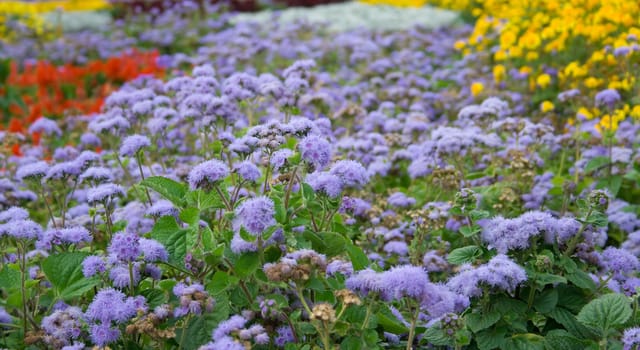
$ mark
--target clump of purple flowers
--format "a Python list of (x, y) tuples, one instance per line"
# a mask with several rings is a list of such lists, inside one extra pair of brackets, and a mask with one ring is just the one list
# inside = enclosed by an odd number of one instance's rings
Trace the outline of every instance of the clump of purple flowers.
[(491, 259), (488, 263), (475, 267), (470, 267), (462, 271), (448, 280), (447, 286), (452, 290), (468, 297), (477, 297), (482, 295), (482, 285), (486, 285), (496, 290), (512, 293), (516, 287), (527, 280), (526, 270), (514, 262), (507, 256), (503, 254), (499, 254)]
[(136, 315), (139, 310), (146, 313), (146, 300), (143, 296), (127, 297), (121, 292), (111, 288), (107, 288), (99, 291), (89, 305), (85, 313), (85, 319), (90, 325), (90, 333), (91, 339), (97, 346), (104, 346), (118, 340), (121, 333), (117, 325), (125, 323)]

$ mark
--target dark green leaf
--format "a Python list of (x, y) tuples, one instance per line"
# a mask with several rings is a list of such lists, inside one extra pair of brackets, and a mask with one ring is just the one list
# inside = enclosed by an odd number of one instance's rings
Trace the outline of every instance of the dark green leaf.
[(378, 323), (382, 326), (384, 330), (390, 333), (397, 334), (403, 334), (408, 332), (408, 330), (391, 312), (386, 306), (383, 306), (376, 315), (378, 319)]
[(501, 346), (501, 349), (508, 350), (514, 349), (515, 350), (544, 350), (545, 343), (545, 339), (540, 335), (535, 334), (531, 333), (526, 333), (524, 334), (516, 334), (509, 338), (505, 344)]
[(151, 189), (155, 191), (178, 207), (182, 207), (184, 198), (188, 189), (186, 185), (164, 177), (158, 176), (152, 176), (154, 177), (149, 177), (142, 181), (140, 185)]
[(234, 265), (234, 270), (238, 278), (245, 278), (249, 276), (255, 272), (258, 268), (260, 264), (259, 257), (257, 253), (245, 253), (241, 255)]
[(533, 305), (536, 310), (542, 313), (546, 313), (550, 312), (556, 307), (558, 300), (558, 291), (555, 289), (547, 289), (535, 298)]
[(498, 328), (496, 329), (492, 329), (479, 332), (475, 337), (476, 342), (480, 350), (489, 350), (501, 347), (506, 341), (505, 337), (507, 333), (506, 329), (502, 328)]
[(562, 283), (566, 284), (567, 283), (567, 279), (559, 275), (552, 274), (548, 273), (536, 273), (535, 275), (535, 279), (537, 283), (541, 286), (544, 286), (550, 284), (554, 284), (554, 285)]
[(595, 283), (587, 273), (577, 268), (573, 273), (566, 274), (566, 279), (578, 287), (591, 291), (595, 291), (596, 287)]
[(460, 248), (455, 249), (448, 254), (447, 259), (450, 263), (458, 265), (466, 263), (470, 263), (475, 261), (482, 253), (482, 251), (479, 246), (471, 245), (473, 246), (468, 246)]
[(370, 263), (368, 258), (361, 248), (353, 244), (349, 243), (346, 245), (346, 249), (349, 256), (354, 269), (356, 271), (362, 270), (369, 266)]
[(585, 346), (584, 342), (564, 330), (552, 330), (545, 335), (545, 348), (548, 350), (555, 350), (559, 349), (566, 350), (583, 350)]
[(323, 232), (317, 233), (307, 230), (302, 235), (311, 242), (313, 249), (320, 253), (325, 254), (328, 256), (334, 256), (339, 254), (345, 251), (347, 243), (346, 239), (341, 235), (337, 233), (333, 232)]
[(347, 350), (359, 350), (363, 348), (363, 342), (361, 338), (356, 336), (348, 336), (342, 341), (340, 345), (340, 349)]
[(600, 157), (595, 157), (590, 160), (586, 165), (584, 170), (586, 174), (604, 167), (608, 165), (610, 161), (608, 157), (604, 156), (598, 156)]
[(57, 295), (66, 300), (80, 296), (97, 284), (98, 280), (95, 278), (85, 278), (82, 272), (82, 261), (91, 254), (81, 252), (66, 252), (52, 255), (51, 255), (42, 262), (42, 269), (45, 275), (56, 291)]
[(495, 310), (490, 311), (485, 313), (473, 313), (467, 314), (465, 318), (467, 326), (475, 333), (488, 328), (495, 324), (500, 320), (501, 316), (499, 312)]
[(188, 230), (182, 229), (178, 226), (174, 217), (170, 216), (164, 216), (159, 219), (154, 226), (150, 234), (151, 238), (156, 240), (163, 244), (170, 256), (170, 262), (182, 266), (184, 263), (184, 257), (186, 256), (187, 246), (187, 238)]
[(605, 334), (609, 330), (624, 324), (632, 315), (632, 311), (629, 300), (625, 295), (614, 293), (601, 296), (585, 305), (578, 315), (577, 320), (583, 324), (600, 330)]
[(565, 327), (566, 330), (574, 336), (582, 339), (586, 338), (593, 339), (597, 336), (593, 332), (583, 325), (577, 321), (575, 316), (572, 313), (565, 309), (560, 307), (557, 307), (550, 312), (549, 315), (553, 319), (560, 324)]
[(155, 307), (165, 303), (167, 301), (166, 299), (166, 295), (164, 291), (159, 289), (145, 289), (140, 292), (140, 294), (144, 296), (150, 308), (155, 308)]
[(0, 288), (3, 289), (10, 290), (20, 288), (20, 273), (18, 270), (11, 268), (8, 264), (3, 266), (2, 270), (0, 272)]
[(426, 329), (424, 333), (424, 339), (429, 343), (438, 346), (453, 346), (453, 338), (446, 336), (445, 332), (438, 326), (434, 326)]
[(181, 211), (179, 216), (182, 221), (192, 226), (198, 225), (200, 220), (200, 211), (196, 208), (190, 207), (192, 208), (187, 208)]

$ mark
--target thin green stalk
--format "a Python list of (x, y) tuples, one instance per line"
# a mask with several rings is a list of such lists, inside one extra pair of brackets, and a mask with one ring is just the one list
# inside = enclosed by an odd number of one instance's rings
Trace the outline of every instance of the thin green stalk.
[(415, 330), (420, 309), (421, 308), (417, 307), (414, 313), (411, 321), (411, 325), (409, 331), (409, 337), (408, 335), (406, 350), (412, 350), (413, 346), (413, 342), (415, 335)]

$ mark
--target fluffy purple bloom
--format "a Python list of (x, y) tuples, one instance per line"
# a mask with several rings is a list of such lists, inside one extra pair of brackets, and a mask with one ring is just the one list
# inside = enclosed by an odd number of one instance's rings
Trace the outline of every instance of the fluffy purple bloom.
[(115, 257), (121, 261), (126, 262), (131, 262), (137, 259), (137, 258), (142, 252), (140, 245), (140, 238), (137, 234), (133, 233), (123, 232), (119, 232), (114, 235), (108, 248), (108, 253), (115, 255)]
[(229, 175), (229, 169), (226, 164), (216, 159), (212, 159), (201, 163), (197, 165), (189, 172), (188, 181), (191, 189), (196, 189), (211, 186), (222, 180)]
[(3, 235), (7, 235), (13, 237), (17, 239), (27, 239), (27, 240), (39, 238), (42, 234), (42, 227), (34, 221), (28, 220), (16, 220), (0, 225), (0, 237)]
[(36, 243), (36, 247), (40, 249), (51, 249), (52, 245), (69, 244), (77, 244), (83, 242), (92, 242), (92, 236), (88, 230), (81, 226), (77, 227), (73, 227), (58, 229), (52, 229), (45, 231), (38, 242)]
[(342, 190), (343, 183), (341, 179), (337, 176), (326, 172), (316, 172), (312, 173), (309, 173), (304, 181), (312, 187), (314, 191), (319, 192), (326, 194), (329, 198), (336, 198), (341, 194)]
[(403, 208), (406, 207), (410, 207), (416, 204), (416, 202), (415, 198), (409, 197), (405, 194), (401, 192), (396, 192), (394, 193), (388, 197), (387, 202), (391, 205), (397, 207)]
[(632, 350), (637, 349), (640, 344), (640, 327), (630, 328), (625, 330), (622, 337), (623, 346), (623, 350)]
[(382, 292), (382, 297), (386, 300), (398, 300), (404, 297), (410, 297), (420, 301), (428, 290), (429, 280), (426, 272), (423, 268), (409, 265), (395, 266), (390, 270), (382, 273), (380, 281)]
[(229, 336), (225, 336), (217, 339), (213, 342), (211, 342), (199, 348), (199, 350), (223, 350), (221, 349), (228, 350), (246, 350), (245, 346), (241, 343), (237, 341), (233, 338)]
[(0, 212), (0, 223), (2, 223), (20, 220), (25, 220), (29, 218), (29, 214), (28, 211), (20, 207), (12, 207)]
[(384, 245), (383, 250), (385, 252), (390, 255), (392, 254), (396, 254), (400, 256), (406, 256), (408, 253), (408, 246), (406, 242), (402, 241), (393, 240), (393, 241), (388, 242)]
[(68, 162), (59, 163), (54, 165), (48, 169), (45, 179), (57, 179), (55, 180), (63, 179), (71, 177), (79, 176), (82, 172), (82, 165), (84, 165), (79, 162), (73, 161), (66, 161)]
[(249, 161), (244, 161), (234, 165), (234, 170), (243, 180), (253, 182), (257, 182), (261, 175), (261, 173), (259, 169), (256, 165)]
[(302, 159), (306, 161), (316, 169), (321, 169), (328, 165), (331, 159), (331, 144), (325, 139), (315, 135), (310, 135), (302, 139), (298, 144), (298, 148), (301, 154)]
[(295, 339), (294, 334), (289, 326), (281, 326), (276, 330), (277, 334), (274, 340), (275, 345), (279, 347), (284, 347), (286, 344), (295, 342)]
[(602, 259), (601, 263), (604, 269), (615, 274), (622, 273), (631, 273), (637, 270), (640, 266), (640, 262), (636, 256), (626, 250), (613, 247), (607, 247), (602, 253), (601, 257)]
[(437, 251), (433, 250), (426, 253), (423, 258), (423, 264), (427, 272), (436, 272), (445, 271), (449, 265), (445, 258), (440, 255)]
[(289, 149), (282, 149), (276, 151), (272, 153), (270, 160), (270, 164), (274, 167), (274, 170), (278, 171), (282, 168), (283, 168), (286, 163), (287, 159), (293, 155), (295, 153)]
[(104, 346), (110, 343), (117, 341), (120, 336), (120, 330), (117, 328), (113, 328), (108, 324), (93, 324), (90, 328), (90, 335), (92, 342), (99, 346)]
[(41, 117), (32, 124), (30, 126), (28, 130), (29, 133), (41, 133), (47, 135), (56, 135), (61, 136), (62, 132), (55, 121), (44, 117)]
[[(49, 337), (52, 337), (59, 342), (66, 345), (70, 344), (71, 341), (79, 337), (81, 333), (82, 327), (83, 314), (80, 308), (76, 307), (67, 307), (66, 309), (54, 311), (51, 315), (44, 317), (41, 322), (41, 327)], [(45, 337), (45, 341), (50, 344), (53, 343)]]
[(142, 253), (146, 262), (168, 261), (168, 254), (164, 246), (159, 242), (155, 240), (151, 239), (143, 238), (139, 238), (139, 246)]
[(131, 157), (135, 156), (138, 152), (144, 148), (151, 146), (151, 141), (146, 136), (138, 135), (131, 135), (124, 139), (120, 147), (119, 154), (126, 157)]
[(99, 203), (103, 203), (111, 201), (116, 197), (122, 196), (126, 195), (124, 189), (119, 185), (111, 183), (105, 183), (107, 184), (102, 184), (96, 187), (90, 188), (87, 193), (87, 202), (90, 204)]
[(482, 295), (482, 290), (481, 285), (485, 284), (495, 289), (509, 292), (513, 292), (517, 286), (527, 280), (526, 272), (522, 267), (515, 263), (504, 254), (499, 254), (493, 258), (486, 264), (473, 268), (466, 269), (449, 279), (447, 286), (452, 290), (468, 297), (476, 297)]
[(605, 106), (609, 108), (614, 108), (616, 103), (620, 101), (621, 97), (617, 90), (613, 89), (606, 89), (597, 93), (595, 97), (595, 102), (596, 106), (600, 107)]
[(550, 214), (544, 212), (532, 211), (524, 214), (517, 218), (507, 219), (500, 217), (493, 218), (485, 225), (482, 236), (483, 240), (488, 243), (490, 248), (494, 248), (500, 253), (504, 253), (514, 249), (525, 249), (529, 247), (531, 238), (539, 235), (543, 233), (553, 231), (555, 220)]
[(96, 147), (101, 145), (101, 141), (99, 137), (92, 133), (89, 132), (85, 133), (81, 136), (80, 141), (81, 145), (88, 146), (92, 146)]
[(340, 273), (349, 278), (354, 272), (353, 266), (351, 262), (347, 261), (339, 260), (334, 260), (327, 264), (326, 269), (326, 274), (329, 276), (333, 276), (338, 273)]
[(92, 182), (101, 183), (111, 181), (113, 180), (113, 174), (111, 170), (107, 168), (101, 167), (91, 167), (86, 170), (80, 175), (80, 179), (84, 181), (85, 180), (94, 181)]
[(106, 272), (106, 263), (102, 257), (93, 255), (85, 258), (82, 263), (82, 270), (84, 277), (89, 278), (97, 274)]
[(218, 339), (227, 336), (233, 332), (239, 330), (243, 328), (247, 322), (245, 318), (239, 315), (233, 315), (227, 320), (220, 322), (217, 327), (213, 330), (212, 335), (212, 339)]
[(369, 180), (369, 176), (366, 169), (358, 162), (351, 160), (343, 160), (339, 161), (332, 166), (329, 173), (332, 175), (338, 176), (341, 180), (344, 186), (347, 187), (359, 188), (367, 184)]
[(235, 211), (235, 218), (233, 224), (235, 231), (238, 232), (243, 228), (252, 235), (257, 236), (262, 234), (270, 227), (276, 224), (274, 216), (275, 214), (275, 208), (273, 200), (265, 196), (261, 196), (255, 198), (247, 199), (238, 206)]
[[(121, 264), (116, 266), (112, 267), (109, 272), (109, 279), (111, 280), (114, 287), (122, 289), (131, 287), (131, 277), (128, 265)], [(140, 274), (139, 267), (137, 264), (133, 266), (132, 271), (133, 281), (134, 287), (140, 280)]]

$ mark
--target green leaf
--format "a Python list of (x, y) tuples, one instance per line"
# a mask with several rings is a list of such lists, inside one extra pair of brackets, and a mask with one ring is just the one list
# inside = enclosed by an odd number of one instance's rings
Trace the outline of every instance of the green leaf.
[(212, 322), (207, 322), (207, 316), (199, 316), (194, 318), (190, 319), (186, 329), (178, 328), (176, 331), (176, 341), (182, 341), (181, 349), (190, 350), (195, 350), (203, 344), (204, 344), (211, 340), (211, 332), (213, 328)]
[(170, 262), (182, 266), (184, 263), (184, 259), (186, 255), (187, 247), (187, 238), (188, 230), (179, 227), (174, 217), (170, 216), (164, 216), (159, 219), (154, 226), (150, 234), (151, 238), (156, 240), (164, 245), (170, 256)]
[(155, 191), (163, 197), (171, 202), (178, 207), (183, 207), (183, 200), (185, 196), (187, 191), (187, 187), (186, 185), (164, 177), (158, 176), (154, 176), (144, 179), (139, 185), (146, 187)]
[(362, 270), (369, 266), (370, 263), (368, 258), (361, 248), (353, 244), (350, 243), (346, 245), (346, 249), (349, 256), (355, 272), (356, 271)]
[(307, 229), (302, 235), (311, 242), (313, 249), (320, 253), (325, 254), (330, 257), (337, 255), (343, 252), (346, 248), (347, 242), (345, 238), (338, 233), (332, 232), (322, 232), (316, 233)]
[(586, 174), (604, 167), (608, 165), (610, 161), (608, 157), (604, 156), (600, 156), (598, 157), (592, 158), (586, 165), (584, 170)]
[(609, 330), (625, 323), (632, 315), (632, 311), (629, 300), (625, 295), (614, 293), (601, 296), (585, 305), (578, 315), (577, 320), (583, 324), (592, 327), (601, 331), (606, 335)]
[[(206, 193), (201, 190), (196, 190), (187, 192), (185, 197), (188, 204), (197, 207), (201, 212), (210, 208), (223, 209), (227, 208), (224, 202), (217, 191), (213, 191)], [(222, 195), (226, 195), (228, 200), (228, 195), (225, 191)]]
[(578, 287), (584, 289), (591, 291), (595, 291), (597, 287), (595, 283), (587, 273), (577, 268), (575, 271), (566, 275), (566, 279)]
[(536, 273), (535, 275), (535, 279), (537, 283), (541, 286), (544, 286), (550, 284), (560, 284), (564, 283), (565, 284), (567, 283), (567, 279), (559, 275), (552, 274), (548, 273)]
[(476, 334), (475, 338), (477, 345), (480, 350), (488, 350), (498, 348), (502, 346), (506, 341), (505, 337), (507, 333), (506, 329), (502, 328), (496, 328), (498, 329), (493, 329), (482, 331)]
[(557, 289), (548, 289), (539, 294), (535, 299), (533, 303), (533, 307), (538, 311), (542, 313), (548, 313), (556, 307), (558, 300), (558, 293)]
[(474, 209), (469, 213), (471, 218), (474, 222), (479, 220), (488, 218), (491, 216), (490, 212), (483, 210)]
[(453, 346), (453, 339), (445, 334), (441, 327), (437, 326), (427, 328), (424, 334), (424, 339), (429, 343), (438, 346)]
[(597, 337), (593, 332), (583, 325), (577, 321), (575, 316), (569, 311), (561, 307), (557, 307), (550, 312), (549, 316), (564, 327), (566, 330), (574, 336), (583, 339), (593, 339)]
[(390, 333), (397, 334), (401, 334), (408, 333), (409, 329), (405, 326), (394, 316), (386, 305), (383, 305), (380, 310), (376, 314), (378, 321), (378, 323), (382, 326), (384, 330)]
[(612, 196), (616, 196), (621, 188), (622, 184), (623, 177), (620, 175), (615, 175), (600, 179), (596, 185), (596, 189), (602, 189), (606, 188), (611, 192)]
[(527, 350), (544, 350), (545, 343), (545, 339), (540, 335), (535, 334), (531, 333), (525, 333), (523, 334), (516, 334), (509, 338), (505, 344), (500, 348), (504, 349)]
[(199, 225), (200, 217), (200, 211), (196, 208), (191, 207), (185, 209), (181, 211), (179, 216), (182, 221), (192, 226), (194, 226)]
[(482, 254), (482, 250), (478, 246), (473, 245), (455, 249), (448, 254), (447, 259), (450, 263), (458, 265), (466, 263), (470, 263), (475, 261)]
[(585, 348), (584, 342), (577, 338), (573, 336), (565, 330), (552, 330), (545, 335), (545, 348), (548, 350), (555, 350), (559, 349), (568, 350), (581, 350)]
[(239, 258), (234, 265), (234, 270), (238, 278), (245, 278), (253, 274), (258, 268), (260, 264), (259, 257), (257, 253), (243, 253)]
[(490, 327), (499, 321), (501, 317), (501, 314), (495, 310), (490, 311), (485, 313), (473, 313), (466, 315), (465, 319), (466, 321), (466, 325), (475, 333)]
[(96, 278), (85, 278), (82, 272), (82, 261), (91, 254), (83, 252), (66, 252), (48, 256), (42, 263), (42, 269), (49, 282), (53, 285), (57, 295), (66, 300), (80, 296), (98, 284), (99, 280)]
[(140, 292), (140, 294), (144, 296), (150, 308), (155, 308), (155, 307), (165, 303), (167, 301), (166, 299), (166, 295), (164, 291), (159, 289), (145, 289)]
[(471, 237), (476, 235), (481, 232), (481, 228), (479, 226), (475, 225), (471, 227), (467, 226), (461, 226), (459, 230), (461, 234), (465, 237)]
[(17, 270), (10, 267), (6, 263), (0, 272), (0, 288), (3, 289), (10, 290), (20, 288), (20, 272)]
[(347, 350), (358, 350), (362, 349), (363, 342), (361, 338), (356, 336), (348, 336), (342, 341), (340, 345), (340, 349)]

